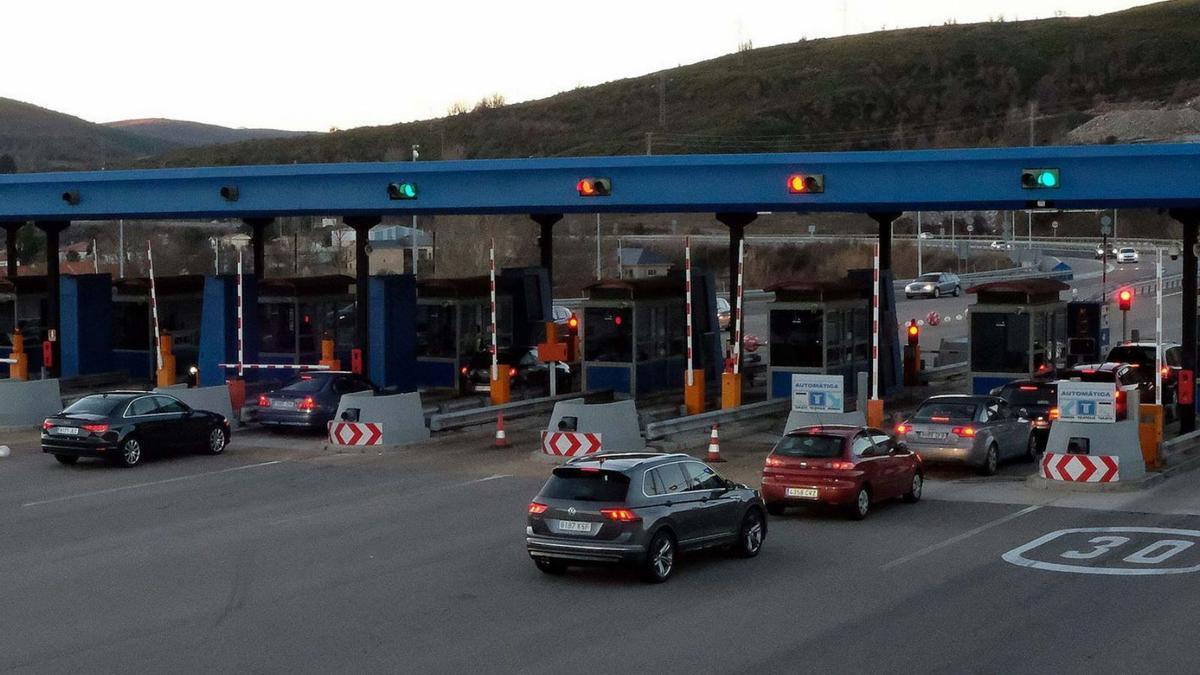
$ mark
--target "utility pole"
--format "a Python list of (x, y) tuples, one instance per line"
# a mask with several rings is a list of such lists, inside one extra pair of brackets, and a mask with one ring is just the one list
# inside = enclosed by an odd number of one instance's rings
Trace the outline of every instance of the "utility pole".
[(597, 281), (602, 280), (601, 238), (601, 221), (600, 214), (596, 213), (596, 277)]
[(652, 156), (652, 144), (653, 132), (646, 132), (645, 136), (646, 144), (646, 150), (645, 154), (648, 156)]
[[(415, 279), (418, 272), (418, 253), (417, 230), (417, 216), (413, 213), (412, 220), (412, 224), (410, 232), (411, 244), (412, 272)], [(412, 161), (417, 162), (419, 155), (419, 145), (415, 144), (412, 147)]]
[(119, 222), (119, 273), (119, 278), (124, 279), (125, 275), (125, 260), (124, 237), (124, 221), (122, 218)]
[(918, 277), (923, 273), (922, 266), (922, 218), (922, 212), (918, 211), (917, 214), (917, 237), (918, 259)]

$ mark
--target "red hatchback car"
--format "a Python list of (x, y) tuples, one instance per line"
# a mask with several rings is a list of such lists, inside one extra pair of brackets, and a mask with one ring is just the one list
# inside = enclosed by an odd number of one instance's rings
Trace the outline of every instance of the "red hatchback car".
[(762, 497), (769, 513), (779, 516), (787, 506), (817, 503), (847, 507), (855, 520), (864, 519), (873, 503), (900, 497), (911, 503), (921, 499), (923, 487), (923, 470), (920, 457), (878, 429), (844, 425), (803, 426), (785, 434), (767, 457), (762, 476)]

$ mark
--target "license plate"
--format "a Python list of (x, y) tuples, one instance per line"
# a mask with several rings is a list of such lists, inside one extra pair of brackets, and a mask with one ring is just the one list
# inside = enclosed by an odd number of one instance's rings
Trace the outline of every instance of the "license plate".
[(563, 531), (582, 532), (591, 532), (591, 523), (587, 522), (559, 520), (558, 525), (559, 529)]
[(934, 440), (945, 440), (948, 436), (948, 434), (944, 432), (922, 432), (919, 437)]
[(786, 496), (794, 498), (817, 499), (819, 495), (818, 489), (808, 488), (786, 488)]
[(56, 435), (77, 436), (79, 435), (81, 431), (80, 428), (74, 427), (54, 427), (53, 430)]
[(271, 400), (271, 407), (279, 408), (284, 409), (294, 409), (296, 405), (295, 401), (287, 400)]

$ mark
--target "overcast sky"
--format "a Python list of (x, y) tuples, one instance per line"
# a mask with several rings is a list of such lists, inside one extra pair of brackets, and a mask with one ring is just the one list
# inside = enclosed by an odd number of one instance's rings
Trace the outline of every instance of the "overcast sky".
[(543, 97), (563, 90), (651, 72), (734, 52), (741, 41), (752, 40), (755, 47), (890, 28), (983, 21), (1002, 15), (1006, 20), (1103, 13), (1149, 3), (1142, 0), (779, 0), (605, 0), (580, 2), (569, 0), (334, 0), (207, 0), (198, 3), (175, 0), (9, 0), (3, 9), (3, 73), (0, 94), (98, 122), (147, 117), (186, 119), (232, 126), (314, 130), (384, 124), (441, 116), (454, 101), (473, 102), (496, 91), (512, 102)]

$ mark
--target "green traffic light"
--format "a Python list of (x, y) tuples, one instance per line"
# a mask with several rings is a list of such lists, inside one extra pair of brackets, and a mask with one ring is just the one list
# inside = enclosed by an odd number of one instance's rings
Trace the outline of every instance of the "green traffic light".
[(1045, 171), (1038, 175), (1038, 184), (1044, 187), (1052, 188), (1057, 186), (1058, 178), (1053, 172)]
[(414, 184), (408, 183), (402, 183), (401, 188), (402, 194), (406, 197), (411, 199), (416, 197), (416, 189)]
[(1021, 181), (1022, 187), (1026, 189), (1059, 189), (1061, 184), (1059, 169), (1053, 168), (1038, 168), (1034, 169), (1026, 169), (1022, 172)]

